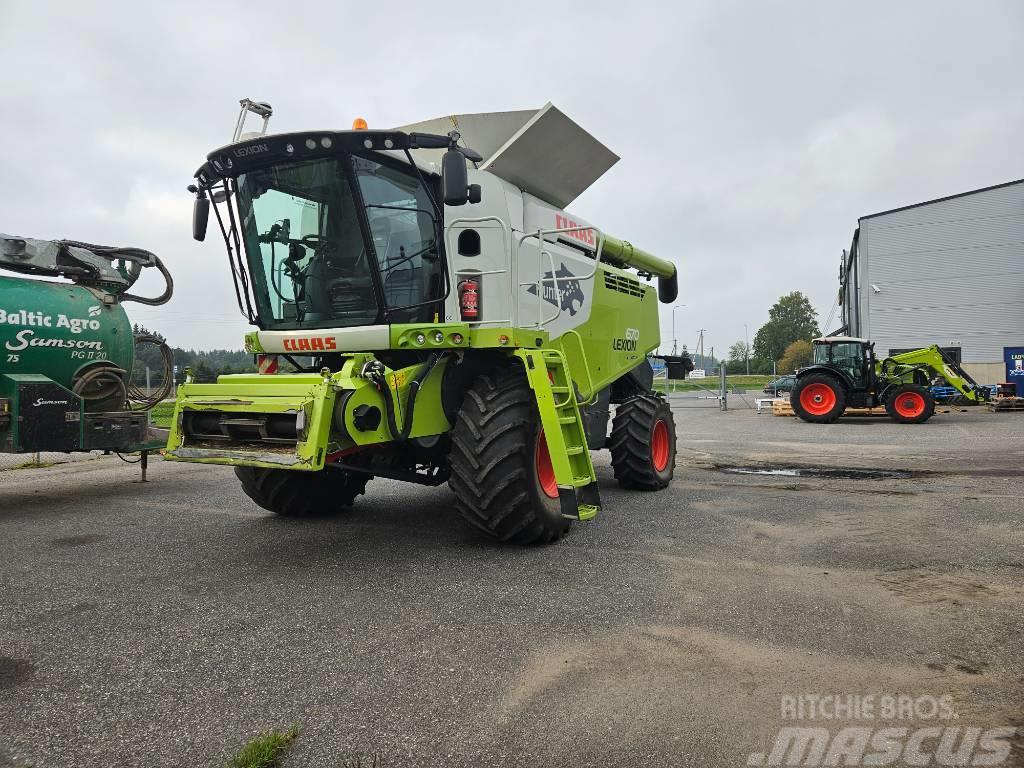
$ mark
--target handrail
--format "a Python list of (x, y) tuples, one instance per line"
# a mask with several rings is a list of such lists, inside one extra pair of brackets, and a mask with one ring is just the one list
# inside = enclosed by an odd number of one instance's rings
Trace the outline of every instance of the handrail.
[[(501, 230), (503, 241), (503, 250), (507, 252), (507, 259), (508, 269), (494, 270), (478, 270), (473, 273), (478, 275), (501, 274), (511, 274), (512, 266), (512, 245), (511, 226), (504, 220), (497, 216), (490, 215), (481, 217), (462, 217), (455, 219), (445, 227), (445, 244), (447, 249), (449, 244), (451, 230), (458, 224), (474, 224), (488, 222), (496, 222), (501, 225)], [(466, 325), (477, 326), (487, 323), (507, 324), (516, 327), (518, 323), (518, 309), (516, 292), (511, 289), (512, 279), (509, 283), (510, 288), (509, 293), (511, 314), (508, 320), (485, 320), (469, 321)], [(457, 288), (458, 275), (455, 269), (454, 258), (448, 257), (448, 262), (452, 283)]]
[(597, 401), (597, 396), (596, 388), (591, 375), (582, 338), (576, 329), (568, 329), (562, 333), (563, 338), (571, 335), (575, 337), (579, 346), (580, 353), (582, 360), (583, 369), (586, 373), (588, 386), (586, 401), (583, 405), (590, 405)]
[[(536, 327), (541, 330), (544, 325), (557, 319), (560, 315), (562, 310), (560, 301), (555, 302), (556, 312), (550, 317), (546, 318), (542, 317), (543, 301), (543, 282), (551, 281), (557, 294), (559, 282), (572, 280), (583, 281), (594, 279), (600, 266), (605, 238), (604, 232), (593, 226), (575, 226), (547, 230), (539, 229), (534, 233), (525, 234), (519, 241), (520, 246), (528, 239), (536, 237), (538, 241), (539, 252), (538, 267), (538, 278), (537, 282), (525, 281), (518, 282), (520, 287), (536, 284), (538, 293), (538, 320)], [(589, 274), (580, 276), (569, 276), (561, 277), (557, 276), (552, 254), (545, 247), (547, 235), (576, 232), (591, 231), (596, 232), (598, 243), (594, 258), (595, 262), (593, 268)], [(544, 255), (548, 256), (551, 267), (550, 278), (542, 278), (543, 260)]]

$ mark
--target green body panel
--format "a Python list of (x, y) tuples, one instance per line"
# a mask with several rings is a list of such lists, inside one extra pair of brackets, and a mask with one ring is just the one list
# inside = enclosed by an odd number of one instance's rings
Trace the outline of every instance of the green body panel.
[(81, 370), (99, 362), (109, 362), (127, 371), (131, 370), (134, 358), (134, 341), (131, 325), (123, 308), (117, 303), (104, 303), (112, 298), (101, 291), (69, 284), (0, 276), (0, 374), (41, 374), (68, 389), (72, 387), (76, 376)]
[[(174, 460), (312, 471), (323, 469), (326, 458), (332, 454), (357, 447), (387, 442), (393, 439), (386, 417), (384, 397), (369, 380), (358, 375), (364, 364), (374, 358), (370, 354), (355, 353), (347, 355), (340, 371), (328, 374), (281, 374), (275, 375), (241, 374), (221, 376), (215, 384), (184, 383), (179, 389), (165, 457)], [(302, 438), (293, 446), (275, 446), (215, 445), (210, 440), (190, 445), (183, 432), (183, 414), (190, 412), (217, 412), (226, 415), (297, 415), (302, 411), (305, 427)], [(452, 427), (439, 406), (441, 385), (447, 361), (441, 361), (425, 380), (417, 398), (424, 405), (415, 409), (410, 439), (446, 433)], [(397, 370), (386, 369), (386, 378), (395, 396), (396, 420), (402, 424), (412, 381), (422, 368), (421, 364)], [(352, 418), (359, 405), (375, 406), (382, 415), (378, 428), (370, 430), (357, 429)], [(345, 434), (333, 427), (335, 408), (340, 398), (344, 398), (343, 418)]]
[[(86, 449), (86, 400), (73, 405), (75, 396), (71, 390), (45, 375), (8, 373), (0, 375), (0, 453), (33, 453), (39, 448), (24, 448), (24, 441), (27, 436), (22, 431), (22, 425), (34, 418), (30, 403), (23, 402), (19, 385), (43, 384), (57, 386), (62, 394), (54, 399), (67, 398), (69, 407), (64, 411), (66, 423), (75, 425), (68, 434), (60, 433), (57, 442), (44, 450), (71, 452), (99, 449), (94, 447)], [(166, 445), (161, 433), (147, 426), (147, 438), (140, 442), (117, 446), (117, 449), (130, 453), (162, 449)], [(118, 418), (126, 416), (129, 412), (117, 412), (91, 413), (93, 417), (102, 416)], [(103, 449), (114, 449), (108, 445)]]
[[(640, 282), (626, 271), (605, 265), (601, 267), (594, 279), (593, 302), (589, 318), (585, 323), (551, 340), (550, 345), (560, 350), (565, 356), (570, 373), (584, 402), (588, 401), (599, 391), (646, 360), (646, 355), (660, 346), (660, 337), (657, 296), (655, 289)], [(630, 288), (630, 293), (610, 288), (606, 273), (614, 284)]]

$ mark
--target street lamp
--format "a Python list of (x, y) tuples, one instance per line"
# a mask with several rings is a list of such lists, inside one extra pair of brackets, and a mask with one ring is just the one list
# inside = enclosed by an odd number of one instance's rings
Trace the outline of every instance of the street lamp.
[(745, 347), (744, 347), (746, 367), (746, 375), (749, 376), (750, 374), (750, 362), (748, 328), (747, 324), (744, 324), (745, 334)]
[(684, 305), (675, 305), (672, 310), (672, 324), (673, 346), (672, 355), (676, 356), (678, 352), (677, 347), (678, 349), (675, 321), (675, 314), (678, 309), (687, 307)]

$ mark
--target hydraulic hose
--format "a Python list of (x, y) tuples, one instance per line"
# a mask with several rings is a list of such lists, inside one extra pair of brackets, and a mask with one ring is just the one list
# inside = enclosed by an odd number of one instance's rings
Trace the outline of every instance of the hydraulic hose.
[(72, 392), (87, 401), (97, 401), (104, 400), (112, 396), (115, 392), (120, 391), (121, 395), (120, 402), (125, 404), (128, 399), (128, 391), (125, 383), (126, 371), (112, 364), (107, 363), (94, 366), (83, 372), (73, 383)]
[(406, 412), (403, 426), (399, 429), (395, 412), (394, 393), (388, 385), (382, 366), (376, 366), (367, 371), (367, 375), (381, 393), (384, 400), (386, 415), (391, 433), (397, 442), (403, 442), (407, 440), (412, 428), (417, 395), (427, 377), (433, 369), (446, 355), (442, 352), (436, 352), (431, 355), (423, 369), (409, 385), (410, 389), (407, 401)]
[(64, 247), (80, 248), (113, 261), (120, 259), (130, 263), (132, 267), (129, 271), (129, 287), (136, 282), (144, 266), (155, 266), (165, 279), (165, 289), (159, 296), (151, 298), (126, 293), (119, 295), (119, 301), (132, 301), (151, 306), (161, 305), (169, 301), (173, 293), (173, 280), (170, 274), (157, 255), (143, 249), (131, 247), (106, 246), (75, 240), (62, 240), (57, 242)]
[(154, 256), (154, 264), (165, 280), (165, 289), (160, 295), (154, 298), (143, 297), (125, 293), (120, 296), (120, 301), (132, 301), (146, 305), (152, 306), (156, 306), (164, 304), (169, 301), (173, 293), (173, 280), (169, 272), (158, 257)]
[(163, 372), (162, 385), (153, 393), (147, 392), (133, 382), (129, 382), (127, 389), (127, 399), (131, 402), (133, 410), (149, 410), (169, 395), (173, 384), (173, 355), (167, 344), (160, 338), (153, 335), (144, 334), (135, 336), (135, 344), (137, 348), (139, 344), (153, 344), (158, 348), (161, 358)]

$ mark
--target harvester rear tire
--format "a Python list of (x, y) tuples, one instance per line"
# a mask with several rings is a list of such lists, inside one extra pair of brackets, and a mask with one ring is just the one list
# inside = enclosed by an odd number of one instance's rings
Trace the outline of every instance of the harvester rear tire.
[(900, 423), (916, 424), (925, 422), (934, 414), (935, 406), (935, 401), (930, 391), (925, 387), (915, 384), (903, 384), (895, 389), (886, 401), (885, 406), (887, 414), (893, 419)]
[(609, 444), (614, 475), (621, 487), (634, 490), (654, 491), (667, 487), (673, 478), (676, 458), (676, 431), (673, 415), (669, 405), (660, 395), (644, 394), (633, 397), (616, 407)]
[(455, 494), (457, 510), (471, 526), (504, 543), (527, 545), (547, 544), (559, 540), (570, 528), (572, 521), (562, 515), (535, 399), (521, 364), (516, 362), (480, 376), (466, 393), (451, 433), (452, 445), (449, 460), (451, 471), (449, 486)]
[(314, 517), (330, 515), (351, 506), (357, 496), (363, 494), (370, 476), (366, 474), (330, 469), (313, 472), (249, 467), (235, 467), (235, 474), (240, 481), (244, 492), (259, 506), (276, 514), (289, 517)]
[(812, 373), (798, 379), (791, 392), (790, 402), (795, 414), (804, 421), (814, 423), (834, 423), (846, 410), (846, 389), (838, 379), (827, 374)]

